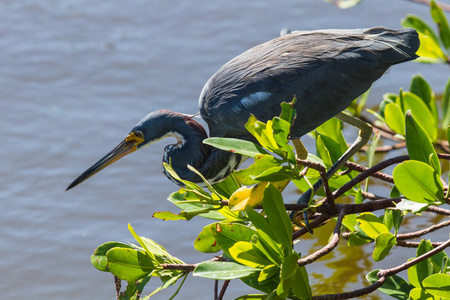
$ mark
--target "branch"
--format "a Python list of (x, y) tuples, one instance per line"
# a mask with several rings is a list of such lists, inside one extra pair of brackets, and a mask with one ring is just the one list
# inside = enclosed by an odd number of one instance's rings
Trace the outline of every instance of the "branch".
[(340, 239), (340, 231), (342, 223), (342, 221), (345, 215), (345, 209), (341, 208), (339, 212), (339, 217), (338, 217), (336, 225), (333, 232), (333, 235), (330, 241), (327, 245), (315, 252), (305, 257), (298, 260), (298, 264), (299, 266), (303, 266), (311, 263), (330, 252), (337, 246)]
[(397, 237), (397, 241), (399, 240), (403, 240), (415, 238), (419, 237), (426, 234), (437, 230), (444, 227), (449, 226), (450, 226), (450, 219), (449, 221), (445, 221), (435, 225), (433, 225), (429, 227), (422, 230), (417, 231), (409, 233), (402, 234), (398, 234)]
[(321, 300), (344, 299), (348, 299), (362, 296), (370, 293), (382, 286), (386, 278), (394, 275), (401, 271), (405, 270), (414, 265), (430, 257), (443, 250), (450, 245), (450, 238), (449, 240), (432, 250), (397, 267), (385, 270), (380, 270), (377, 275), (379, 279), (376, 282), (369, 286), (361, 289), (350, 292), (335, 294), (330, 294), (312, 297), (313, 300)]
[(377, 275), (379, 278), (384, 277), (388, 277), (396, 274), (402, 271), (407, 269), (412, 266), (420, 262), (425, 260), (430, 257), (442, 251), (449, 246), (450, 246), (450, 239), (445, 242), (439, 246), (428, 252), (401, 265), (397, 267), (385, 270), (380, 270)]
[[(394, 183), (393, 178), (392, 176), (384, 173), (378, 172), (376, 172), (370, 175), (370, 176), (392, 184)], [(349, 161), (348, 161), (343, 165), (346, 167), (350, 169), (355, 171), (362, 172), (369, 170), (369, 168), (363, 166)]]
[[(310, 228), (315, 228), (322, 224), (324, 222), (334, 216), (327, 214), (322, 214), (320, 215), (310, 223)], [(293, 233), (293, 235), (292, 239), (294, 240), (305, 234), (309, 232), (307, 228), (305, 227), (304, 227), (299, 230)]]
[(384, 282), (386, 278), (383, 277), (374, 283), (368, 286), (361, 289), (355, 290), (351, 292), (342, 293), (338, 294), (329, 294), (317, 296), (312, 297), (313, 300), (328, 300), (343, 299), (347, 299), (354, 298), (369, 294), (376, 290), (383, 285)]
[(431, 212), (442, 215), (450, 216), (450, 210), (445, 209), (434, 206), (429, 206), (426, 210), (426, 211)]
[(333, 193), (334, 197), (337, 198), (342, 195), (349, 190), (358, 183), (364, 180), (368, 177), (377, 172), (391, 165), (395, 164), (400, 163), (409, 159), (409, 155), (404, 155), (402, 156), (398, 156), (381, 162), (361, 173), (334, 192)]
[[(418, 248), (418, 247), (420, 244), (420, 242), (411, 242), (400, 240), (398, 240), (396, 246), (408, 248)], [(431, 244), (433, 247), (437, 247), (443, 244), (443, 242), (431, 242)]]
[(218, 300), (222, 300), (226, 290), (230, 282), (230, 280), (225, 280), (223, 284), (222, 288), (218, 297)]

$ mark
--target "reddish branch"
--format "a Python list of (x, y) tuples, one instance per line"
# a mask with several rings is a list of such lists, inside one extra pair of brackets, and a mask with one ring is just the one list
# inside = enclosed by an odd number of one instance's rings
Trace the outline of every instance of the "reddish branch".
[(433, 225), (429, 227), (422, 230), (417, 231), (409, 233), (402, 234), (398, 234), (397, 237), (397, 241), (399, 240), (403, 240), (415, 238), (420, 237), (426, 234), (437, 230), (444, 227), (449, 226), (450, 226), (450, 219), (449, 221), (445, 221), (435, 225)]
[[(399, 242), (398, 240), (396, 246), (399, 246), (407, 248), (419, 248), (417, 247), (421, 244), (418, 242), (412, 242), (400, 240)], [(443, 242), (431, 242), (431, 244), (433, 247), (437, 247), (443, 244)]]
[(330, 241), (327, 245), (315, 252), (305, 257), (298, 260), (298, 265), (301, 266), (312, 263), (321, 257), (329, 253), (330, 252), (337, 246), (340, 239), (340, 233), (341, 229), (342, 221), (345, 215), (345, 210), (341, 207), (339, 214), (336, 225), (334, 229), (333, 235)]
[[(394, 183), (393, 178), (392, 176), (384, 173), (378, 172), (376, 172), (370, 175), (370, 176), (392, 184)], [(352, 170), (358, 171), (359, 172), (363, 172), (368, 170), (369, 168), (363, 166), (349, 161), (345, 163), (344, 166)]]
[(348, 299), (362, 296), (370, 293), (382, 286), (386, 278), (394, 275), (426, 259), (443, 250), (450, 245), (450, 239), (444, 243), (430, 251), (424, 254), (401, 265), (393, 268), (384, 270), (380, 270), (377, 275), (379, 279), (371, 285), (367, 287), (350, 292), (344, 293), (334, 294), (330, 294), (312, 297), (313, 300), (336, 299)]

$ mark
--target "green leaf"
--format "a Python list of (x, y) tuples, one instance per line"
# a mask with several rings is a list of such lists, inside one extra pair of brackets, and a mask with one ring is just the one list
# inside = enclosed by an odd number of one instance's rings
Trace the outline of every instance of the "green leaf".
[(284, 148), (288, 142), (289, 141), (288, 137), (289, 137), (291, 123), (278, 117), (274, 117), (272, 121), (272, 126), (273, 134), (274, 138), (277, 143), (277, 145)]
[(394, 182), (400, 192), (411, 201), (422, 203), (427, 203), (442, 202), (443, 198), (443, 187), (439, 177), (435, 170), (427, 164), (419, 161), (405, 161), (394, 168), (393, 173)]
[(254, 268), (242, 265), (237, 263), (231, 262), (210, 261), (206, 261), (201, 263), (197, 265), (193, 272), (193, 276), (200, 277), (217, 280), (229, 280), (236, 279), (244, 277), (257, 273), (261, 272), (261, 269)]
[(450, 275), (446, 274), (442, 274), (441, 273), (437, 274), (434, 274), (429, 276), (423, 280), (422, 285), (423, 283), (423, 288), (429, 293), (436, 297), (446, 298), (450, 298)]
[(317, 156), (321, 158), (321, 159), (325, 165), (326, 168), (330, 168), (333, 164), (333, 162), (329, 151), (324, 143), (321, 135), (318, 135), (316, 139), (316, 146)]
[(297, 264), (298, 258), (298, 254), (294, 253), (287, 256), (283, 261), (281, 265), (280, 274), (280, 282), (277, 288), (277, 294), (281, 297), (287, 297), (291, 288), (294, 279), (298, 268), (299, 268)]
[(213, 235), (220, 247), (227, 255), (231, 256), (229, 250), (236, 242), (241, 241), (251, 241), (253, 236), (257, 234), (256, 230), (240, 224), (234, 223), (216, 223), (211, 226), (210, 229)]
[(395, 103), (390, 103), (386, 105), (384, 112), (386, 124), (395, 132), (404, 136), (405, 134), (405, 128), (404, 115), (399, 105)]
[(435, 300), (435, 299), (431, 294), (427, 293), (424, 289), (420, 288), (415, 288), (410, 291), (409, 298), (411, 300)]
[(433, 114), (435, 120), (439, 120), (439, 115), (437, 107), (434, 93), (431, 87), (424, 77), (420, 74), (416, 74), (412, 79), (410, 85), (410, 92), (411, 92), (421, 98)]
[(396, 97), (397, 99), (397, 94), (393, 93), (386, 93), (384, 94), (383, 95), (383, 99), (381, 103), (379, 109), (380, 115), (384, 120), (385, 118), (385, 107), (390, 103), (395, 103)]
[(235, 175), (239, 182), (246, 185), (250, 185), (260, 182), (251, 178), (253, 178), (264, 172), (268, 169), (279, 166), (283, 161), (276, 158), (271, 155), (257, 155), (254, 160), (254, 163), (247, 168), (236, 171)]
[(272, 182), (277, 182), (295, 178), (295, 176), (293, 173), (291, 168), (287, 166), (275, 166), (277, 167), (272, 167), (266, 170), (260, 174), (256, 176), (250, 176), (255, 180), (259, 181)]
[(212, 137), (213, 138), (208, 138), (203, 141), (203, 143), (223, 150), (248, 156), (253, 157), (262, 154), (269, 154), (260, 146), (251, 142), (244, 140), (232, 138), (228, 138)]
[(217, 224), (211, 224), (204, 227), (197, 237), (194, 242), (194, 246), (196, 250), (205, 253), (213, 253), (217, 252), (221, 249), (220, 248), (215, 239), (211, 231), (211, 228)]
[(132, 246), (119, 242), (110, 241), (103, 244), (97, 247), (91, 257), (91, 262), (94, 267), (101, 271), (109, 272), (108, 268), (107, 267), (108, 262), (107, 259), (106, 254), (110, 249), (115, 248), (123, 248), (132, 249)]
[(253, 243), (245, 241), (237, 241), (233, 246), (229, 248), (229, 253), (232, 258), (236, 261), (246, 266), (254, 268), (259, 268), (261, 269), (268, 265), (273, 263), (265, 257), (258, 249)]
[(278, 231), (273, 231), (267, 219), (262, 215), (249, 206), (247, 206), (245, 210), (245, 213), (246, 211), (248, 217), (252, 223), (255, 228), (264, 232), (273, 240), (276, 240), (277, 232)]
[[(412, 115), (410, 111), (408, 111), (405, 118), (406, 132), (406, 144), (409, 156), (411, 160), (421, 161), (425, 163), (430, 165), (437, 173), (440, 177), (441, 171), (439, 160), (436, 152), (427, 134), (422, 128), (415, 120)], [(431, 161), (429, 160), (431, 155)]]
[(383, 233), (389, 233), (388, 229), (378, 217), (371, 213), (361, 213), (361, 215), (357, 217), (357, 221), (359, 221), (359, 226), (370, 238), (374, 239), (379, 235)]
[(235, 175), (231, 174), (233, 175), (229, 176), (224, 180), (218, 183), (213, 185), (213, 187), (219, 194), (225, 198), (229, 198), (241, 185), (236, 181), (235, 176)]
[(271, 278), (279, 273), (280, 269), (277, 265), (273, 264), (265, 267), (263, 269), (260, 273), (258, 277), (258, 281), (261, 282), (267, 280)]
[(402, 25), (405, 27), (413, 28), (414, 29), (423, 35), (430, 36), (437, 44), (439, 39), (434, 31), (423, 19), (418, 16), (412, 14), (408, 14), (406, 18), (401, 21)]
[(387, 255), (392, 247), (396, 244), (396, 240), (395, 236), (391, 233), (390, 232), (386, 232), (386, 233), (379, 234), (375, 239), (375, 248), (372, 255), (374, 261), (380, 261), (384, 259)]
[(261, 146), (272, 151), (279, 148), (273, 136), (272, 123), (270, 119), (267, 124), (257, 120), (255, 116), (251, 115), (244, 127), (257, 139)]
[[(426, 260), (420, 262), (412, 266), (407, 270), (409, 282), (415, 287), (418, 288), (422, 288), (422, 283), (425, 278), (432, 274), (433, 270), (430, 259), (426, 259)], [(427, 251), (426, 246), (426, 241), (422, 240), (417, 250), (417, 254), (416, 257), (417, 257), (423, 254)]]
[(431, 111), (423, 101), (416, 95), (410, 92), (401, 92), (401, 97), (398, 98), (398, 102), (402, 108), (405, 114), (409, 109), (414, 116), (416, 121), (424, 130), (433, 142), (436, 141), (438, 133), (437, 122), (438, 121), (434, 116)]
[(146, 253), (152, 261), (156, 261), (156, 259), (154, 255), (149, 249), (147, 246), (147, 244), (143, 241), (141, 237), (137, 235), (133, 228), (129, 223), (128, 225), (128, 229), (136, 240), (145, 251)]
[(442, 111), (443, 115), (442, 122), (442, 129), (447, 129), (447, 128), (450, 123), (450, 78), (449, 78), (446, 83), (443, 94), (442, 99)]
[(310, 286), (307, 272), (305, 267), (303, 265), (302, 267), (298, 267), (294, 279), (293, 283), (291, 287), (292, 291), (298, 298), (303, 299), (311, 299), (312, 297), (311, 287)]
[[(378, 290), (394, 298), (403, 300), (407, 300), (410, 292), (413, 287), (406, 280), (396, 275), (392, 275), (394, 276), (387, 277), (384, 283)], [(372, 284), (378, 280), (377, 274), (379, 271), (378, 269), (372, 271), (366, 275), (366, 279)]]
[(328, 150), (330, 154), (332, 161), (337, 161), (341, 156), (348, 148), (347, 144), (343, 135), (342, 126), (342, 122), (336, 118), (332, 118), (317, 128), (316, 130), (322, 137), (323, 142), (325, 146)]
[[(195, 214), (201, 213), (200, 215), (201, 217), (220, 221), (226, 219), (223, 214), (216, 210), (209, 210), (212, 209), (216, 209), (220, 206), (214, 205), (206, 204), (206, 201), (202, 201), (202, 199), (196, 194), (192, 192), (188, 192), (182, 193), (178, 192), (174, 192), (169, 196), (167, 200), (174, 204), (185, 212), (179, 215), (171, 214), (155, 213), (153, 216), (164, 220), (166, 216), (170, 220), (177, 220), (170, 217), (178, 218), (174, 216), (178, 216), (182, 219), (192, 218)], [(195, 202), (189, 202), (185, 200), (198, 200)]]
[[(155, 289), (154, 291), (147, 296), (143, 298), (140, 299), (144, 300), (147, 300), (152, 296), (157, 293), (165, 289), (166, 289), (172, 285), (175, 284), (178, 279), (184, 276), (185, 278), (185, 280), (188, 273), (186, 273), (183, 272), (176, 275), (175, 274), (168, 278), (167, 280), (163, 279), (163, 284)], [(183, 281), (181, 284), (183, 284), (184, 280)], [(135, 295), (135, 294), (136, 293), (132, 294)]]
[(438, 25), (439, 33), (443, 45), (446, 49), (450, 49), (450, 31), (448, 23), (444, 13), (443, 13), (442, 9), (438, 6), (434, 0), (430, 1), (431, 15), (435, 23)]
[(140, 251), (132, 249), (120, 248), (111, 248), (107, 253), (108, 265), (109, 271), (122, 280), (131, 281), (135, 281), (146, 276), (151, 272), (158, 269), (158, 263), (148, 257), (145, 252)]
[(292, 225), (285, 208), (281, 194), (276, 188), (269, 184), (264, 193), (263, 203), (263, 207), (270, 225), (273, 231), (277, 233), (277, 241), (284, 246), (286, 251), (290, 254), (290, 249), (292, 249), (292, 236), (293, 232)]
[(284, 102), (281, 103), (281, 109), (282, 111), (280, 115), (280, 118), (290, 123), (291, 124), (293, 124), (296, 116), (296, 109), (293, 108), (297, 100), (295, 96), (292, 101), (293, 102), (288, 103)]

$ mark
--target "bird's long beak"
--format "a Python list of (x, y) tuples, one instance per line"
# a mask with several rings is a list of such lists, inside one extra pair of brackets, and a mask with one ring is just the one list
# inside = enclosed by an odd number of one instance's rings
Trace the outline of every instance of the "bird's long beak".
[(78, 177), (67, 187), (66, 191), (67, 191), (89, 178), (95, 174), (108, 166), (121, 158), (135, 151), (136, 151), (138, 145), (144, 141), (144, 138), (137, 136), (133, 131), (118, 145), (101, 159)]

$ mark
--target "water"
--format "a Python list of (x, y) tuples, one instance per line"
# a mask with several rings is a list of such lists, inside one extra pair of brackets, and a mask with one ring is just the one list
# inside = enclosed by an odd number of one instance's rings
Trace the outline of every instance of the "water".
[[(196, 219), (190, 222), (165, 222), (152, 218), (152, 212), (176, 209), (164, 199), (177, 188), (161, 174), (160, 165), (164, 141), (120, 161), (69, 192), (64, 192), (67, 185), (78, 175), (123, 139), (134, 124), (150, 111), (166, 108), (186, 113), (196, 113), (198, 96), (205, 82), (222, 64), (249, 48), (277, 36), (282, 28), (302, 29), (371, 27), (379, 25), (398, 28), (400, 19), (410, 12), (429, 18), (427, 7), (405, 1), (366, 1), (355, 9), (343, 11), (321, 1), (226, 1), (114, 1), (94, 2), (85, 0), (21, 1), (0, 1), (0, 131), (3, 142), (0, 151), (1, 204), (0, 223), (2, 242), (0, 246), (0, 289), (4, 299), (27, 296), (37, 299), (114, 299), (113, 276), (98, 271), (91, 266), (89, 257), (98, 245), (109, 240), (134, 241), (126, 227), (131, 222), (137, 232), (165, 245), (168, 251), (188, 263), (196, 263), (211, 256), (197, 253), (192, 246), (193, 241), (207, 221)], [(437, 90), (441, 90), (448, 75), (448, 67), (411, 64), (396, 66), (373, 87), (372, 100), (375, 104), (384, 92), (397, 91), (400, 86), (408, 87), (410, 76), (420, 70)], [(337, 252), (310, 270), (312, 283), (332, 284), (326, 280), (330, 272), (340, 272), (333, 265), (343, 263), (348, 254)], [(212, 299), (212, 281), (189, 278), (182, 292), (185, 299)], [(362, 287), (364, 279), (351, 277), (326, 292)], [(249, 292), (246, 286), (232, 281), (227, 299)], [(314, 249), (326, 242), (326, 238), (304, 242)], [(166, 300), (175, 289), (155, 297)]]

